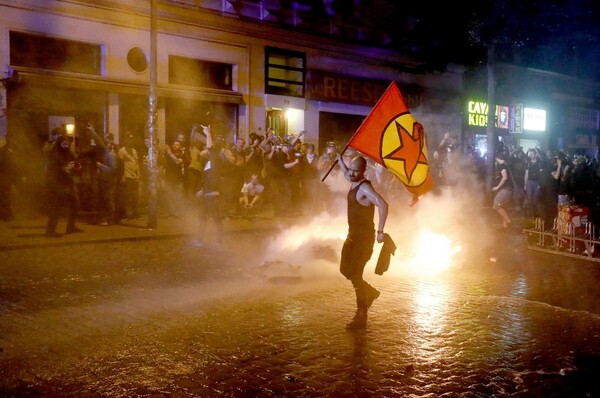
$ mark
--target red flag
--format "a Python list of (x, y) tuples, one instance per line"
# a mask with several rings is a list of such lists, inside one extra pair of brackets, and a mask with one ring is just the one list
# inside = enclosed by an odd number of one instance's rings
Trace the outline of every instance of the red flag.
[(353, 136), (348, 144), (374, 161), (382, 165), (396, 175), (415, 199), (432, 189), (433, 183), (429, 169), (426, 136), (422, 125), (416, 121), (410, 112), (395, 82), (392, 82)]

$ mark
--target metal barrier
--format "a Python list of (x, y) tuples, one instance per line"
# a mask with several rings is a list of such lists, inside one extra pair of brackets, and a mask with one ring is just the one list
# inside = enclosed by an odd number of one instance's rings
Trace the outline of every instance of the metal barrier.
[(535, 218), (533, 229), (523, 229), (523, 234), (526, 236), (528, 249), (566, 256), (585, 259), (591, 261), (600, 262), (600, 258), (596, 250), (597, 245), (600, 245), (600, 241), (597, 236), (595, 226), (589, 222), (582, 227), (577, 228), (571, 223), (566, 223), (557, 218), (553, 219), (553, 227), (550, 231), (545, 231), (544, 220), (540, 218)]

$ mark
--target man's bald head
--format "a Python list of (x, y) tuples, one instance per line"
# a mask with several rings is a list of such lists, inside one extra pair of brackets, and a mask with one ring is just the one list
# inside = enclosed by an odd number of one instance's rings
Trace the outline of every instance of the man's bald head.
[(351, 167), (356, 170), (360, 170), (363, 172), (366, 170), (367, 162), (365, 158), (359, 155), (357, 155), (352, 159), (351, 163)]
[(350, 181), (354, 182), (361, 181), (364, 177), (366, 169), (367, 163), (365, 158), (359, 155), (353, 158), (349, 165), (348, 170)]

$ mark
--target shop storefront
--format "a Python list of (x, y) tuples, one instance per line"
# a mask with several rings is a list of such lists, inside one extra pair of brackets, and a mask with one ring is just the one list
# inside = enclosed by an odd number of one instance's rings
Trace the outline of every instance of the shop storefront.
[[(142, 156), (147, 150), (144, 140), (147, 131), (148, 115), (148, 85), (89, 76), (74, 76), (64, 73), (14, 66), (14, 77), (6, 92), (7, 100), (7, 135), (14, 152), (27, 154), (26, 161), (18, 161), (19, 180), (27, 182), (18, 187), (30, 203), (21, 204), (29, 210), (36, 212), (43, 211), (44, 174), (45, 160), (42, 149), (52, 130), (68, 123), (74, 126), (75, 147), (80, 154), (90, 153), (90, 138), (86, 132), (86, 127), (89, 123), (101, 134), (113, 133), (117, 142), (123, 142), (124, 135), (133, 135), (135, 147)], [(159, 119), (158, 139), (160, 143), (171, 142), (179, 132), (188, 135), (194, 123), (211, 123), (216, 131), (224, 135), (231, 143), (238, 131), (237, 119), (240, 105), (243, 101), (242, 96), (233, 92), (220, 92), (168, 87), (164, 85), (158, 89)], [(96, 159), (82, 157), (84, 166), (79, 182), (81, 205), (82, 210), (91, 210), (96, 205), (90, 200), (94, 195), (93, 167)]]
[[(511, 150), (520, 147), (525, 151), (530, 148), (541, 148), (546, 151), (549, 147), (551, 139), (547, 121), (548, 115), (546, 109), (528, 107), (522, 103), (505, 103), (496, 105), (494, 113), (494, 133), (498, 140)], [(477, 150), (484, 157), (487, 150), (487, 129), (489, 108), (487, 102), (470, 99), (466, 105), (466, 138), (467, 144)]]
[[(344, 146), (391, 82), (396, 80), (411, 112), (425, 126), (430, 142), (436, 144), (448, 128), (461, 135), (462, 125), (460, 113), (464, 72), (462, 68), (432, 75), (415, 73), (409, 67), (412, 61), (388, 49), (360, 47), (342, 40), (311, 41), (314, 45), (308, 48), (306, 33), (300, 34), (272, 25), (250, 30), (246, 21), (227, 19), (233, 25), (226, 31), (222, 30), (223, 17), (200, 7), (182, 7), (176, 4), (161, 3), (157, 36), (157, 136), (161, 144), (171, 143), (178, 134), (189, 135), (193, 124), (208, 124), (230, 144), (240, 137), (247, 140), (251, 132), (263, 134), (271, 127), (282, 137), (306, 131), (303, 141), (315, 144), (321, 153), (329, 140)], [(5, 96), (0, 90), (0, 105), (6, 101), (7, 117), (0, 120), (0, 134), (7, 135), (11, 146), (34, 157), (25, 166), (32, 169), (23, 172), (43, 181), (43, 158), (39, 151), (53, 127), (67, 121), (73, 124), (76, 141), (83, 144), (85, 127), (89, 122), (102, 134), (112, 133), (119, 144), (125, 135), (133, 135), (139, 149), (145, 152), (144, 139), (148, 128), (149, 88), (149, 9), (134, 11), (118, 2), (108, 2), (105, 7), (50, 1), (44, 6), (24, 8), (0, 0), (0, 41), (9, 45), (0, 47), (0, 59), (7, 75), (12, 74)], [(163, 18), (168, 11), (173, 18)]]

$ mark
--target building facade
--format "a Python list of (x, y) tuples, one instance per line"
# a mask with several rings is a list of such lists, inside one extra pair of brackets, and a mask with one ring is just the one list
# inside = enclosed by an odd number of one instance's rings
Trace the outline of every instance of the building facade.
[[(513, 147), (521, 146), (525, 150), (537, 147), (545, 151), (562, 151), (573, 154), (596, 156), (598, 152), (598, 134), (600, 130), (600, 98), (598, 94), (600, 87), (598, 82), (579, 79), (569, 76), (546, 71), (500, 63), (494, 66), (496, 99), (495, 116), (495, 133), (499, 140)], [(465, 95), (466, 101), (464, 105), (465, 121), (464, 133), (465, 141), (482, 151), (486, 148), (487, 104), (487, 68), (481, 68), (465, 74)]]
[[(281, 135), (293, 135), (306, 130), (304, 139), (321, 147), (326, 140), (338, 140), (343, 146), (391, 81), (398, 83), (415, 115), (432, 135), (446, 128), (461, 129), (459, 112), (463, 70), (457, 67), (445, 73), (425, 74), (414, 72), (418, 64), (393, 51), (363, 45), (336, 35), (321, 35), (293, 29), (272, 18), (274, 2), (241, 1), (234, 9), (228, 1), (159, 1), (157, 31), (158, 135), (162, 143), (172, 140), (178, 132), (188, 133), (194, 123), (209, 123), (229, 141), (272, 127)], [(10, 141), (40, 146), (55, 125), (66, 121), (76, 123), (76, 135), (88, 121), (104, 132), (111, 132), (118, 138), (130, 133), (141, 139), (147, 129), (150, 46), (150, 1), (90, 1), (24, 0), (17, 2), (0, 0), (0, 59), (3, 69), (5, 86), (2, 97), (7, 114), (1, 134), (7, 134)]]

